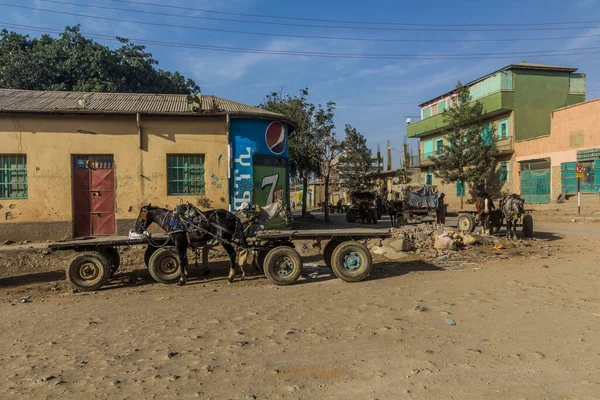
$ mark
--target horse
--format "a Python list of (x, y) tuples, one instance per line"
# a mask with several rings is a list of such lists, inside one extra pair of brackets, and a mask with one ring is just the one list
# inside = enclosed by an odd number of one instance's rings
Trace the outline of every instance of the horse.
[(485, 231), (489, 229), (491, 234), (490, 223), (491, 225), (491, 215), (495, 207), (491, 199), (485, 194), (481, 197), (477, 197), (475, 203), (476, 208), (479, 220), (483, 227)]
[[(195, 247), (213, 246), (215, 241), (220, 242), (230, 258), (230, 271), (227, 279), (228, 283), (232, 283), (236, 274), (236, 248), (234, 244), (234, 239), (238, 240), (239, 246), (244, 248), (248, 247), (241, 222), (238, 217), (228, 211), (220, 209), (201, 212), (189, 204), (180, 205), (173, 211), (158, 207), (154, 207), (149, 204), (141, 208), (134, 231), (139, 234), (144, 233), (151, 224), (155, 223), (168, 233), (178, 253), (181, 267), (181, 274), (177, 286), (183, 286), (187, 281), (187, 269), (188, 265), (187, 250), (190, 246)], [(245, 278), (245, 270), (240, 266), (242, 275), (240, 281)], [(200, 227), (202, 230), (196, 229), (190, 224)]]
[(383, 205), (386, 211), (390, 217), (392, 227), (397, 227), (398, 214), (400, 213), (399, 208), (402, 209), (402, 202), (398, 201), (392, 201), (384, 200)]
[(282, 218), (287, 226), (293, 222), (293, 216), (289, 208), (285, 202), (281, 199), (263, 207), (255, 206), (251, 206), (246, 203), (236, 214), (240, 217), (244, 226), (244, 232), (247, 237), (252, 237), (260, 230), (264, 230), (272, 219), (278, 216)]
[(524, 200), (518, 195), (514, 194), (510, 194), (503, 197), (500, 202), (499, 207), (503, 215), (506, 220), (507, 230), (506, 236), (509, 240), (512, 235), (515, 239), (517, 238), (516, 231), (517, 222), (521, 217), (524, 213)]

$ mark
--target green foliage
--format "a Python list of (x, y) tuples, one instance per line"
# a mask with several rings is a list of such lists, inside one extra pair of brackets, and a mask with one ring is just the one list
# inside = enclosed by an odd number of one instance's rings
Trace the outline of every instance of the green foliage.
[(460, 181), (473, 184), (484, 181), (489, 177), (495, 166), (495, 141), (493, 133), (488, 123), (484, 123), (482, 118), (485, 111), (480, 101), (472, 103), (469, 88), (458, 82), (456, 89), (458, 96), (457, 106), (445, 110), (443, 116), (445, 122), (448, 126), (447, 136), (448, 144), (444, 149), (444, 153), (433, 158), (435, 175), (441, 178), (444, 183), (448, 183)]
[(56, 38), (44, 34), (38, 39), (3, 29), (0, 33), (0, 87), (17, 89), (75, 91), (142, 93), (162, 93), (181, 94), (196, 93), (201, 90), (194, 81), (186, 78), (177, 72), (171, 72), (156, 68), (158, 62), (145, 50), (145, 46), (130, 43), (128, 39), (118, 38), (123, 46), (113, 50), (83, 36), (80, 32), (80, 26), (66, 27), (63, 33)]
[(370, 172), (371, 152), (367, 145), (366, 138), (355, 128), (348, 124), (344, 127), (346, 136), (343, 142), (343, 147), (344, 153), (340, 161), (342, 165), (339, 168), (340, 172), (344, 174), (344, 187), (351, 192), (359, 190), (367, 190), (371, 188), (372, 184), (369, 178)]

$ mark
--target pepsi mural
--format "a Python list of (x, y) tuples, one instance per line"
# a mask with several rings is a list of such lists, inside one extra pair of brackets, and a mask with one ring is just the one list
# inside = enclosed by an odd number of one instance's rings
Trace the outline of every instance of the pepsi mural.
[(232, 152), (231, 207), (235, 210), (245, 202), (265, 206), (279, 199), (289, 199), (288, 134), (288, 124), (277, 121), (250, 119), (232, 119), (230, 126), (230, 137)]

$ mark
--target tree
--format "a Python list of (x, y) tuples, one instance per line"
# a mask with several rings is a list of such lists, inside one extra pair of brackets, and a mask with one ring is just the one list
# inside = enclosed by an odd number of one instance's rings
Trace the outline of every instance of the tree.
[(321, 164), (318, 155), (318, 147), (315, 116), (316, 106), (308, 101), (309, 90), (306, 88), (301, 90), (299, 96), (283, 95), (282, 91), (270, 93), (259, 107), (264, 109), (282, 114), (295, 122), (295, 130), (293, 135), (289, 137), (290, 174), (292, 178), (299, 178), (302, 182), (303, 189), (302, 202), (302, 216), (306, 215), (308, 185), (309, 181), (320, 174), (321, 170)]
[(183, 94), (196, 93), (201, 90), (194, 81), (186, 78), (177, 72), (171, 72), (156, 68), (158, 61), (153, 58), (151, 53), (147, 52), (145, 46), (132, 44), (127, 38), (116, 38), (123, 44), (115, 50), (84, 37), (80, 32), (80, 26), (66, 27), (63, 33), (54, 38), (46, 34), (37, 39), (4, 29), (0, 33), (0, 87), (17, 89), (141, 93), (160, 93)]
[[(482, 120), (485, 111), (481, 102), (477, 101), (473, 103), (469, 89), (459, 81), (456, 87), (457, 99), (457, 105), (444, 111), (443, 115), (444, 121), (448, 126), (447, 133), (448, 146), (444, 148), (443, 153), (433, 158), (434, 174), (445, 183), (459, 182), (463, 185), (470, 183), (475, 185), (487, 179), (495, 166), (495, 143), (492, 126)], [(464, 186), (461, 191), (461, 209), (464, 205)]]
[(333, 121), (334, 115), (335, 103), (329, 101), (324, 108), (320, 105), (317, 107), (314, 120), (315, 124), (315, 137), (318, 144), (317, 149), (317, 154), (321, 167), (321, 175), (324, 186), (324, 221), (330, 222), (329, 197), (329, 190), (332, 173), (336, 168), (339, 163), (339, 159), (343, 149), (342, 141), (336, 136), (335, 125)]
[(369, 178), (371, 159), (371, 152), (367, 145), (366, 138), (355, 128), (347, 123), (344, 130), (346, 136), (343, 142), (343, 154), (341, 160), (340, 170), (344, 175), (344, 187), (351, 192), (359, 190), (367, 190), (372, 185)]

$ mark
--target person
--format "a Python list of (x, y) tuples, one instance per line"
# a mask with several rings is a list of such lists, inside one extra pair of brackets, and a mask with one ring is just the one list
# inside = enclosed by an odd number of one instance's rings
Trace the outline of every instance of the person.
[(343, 211), (342, 203), (342, 199), (340, 198), (337, 202), (337, 211), (338, 213), (342, 213)]
[(295, 210), (296, 206), (296, 204), (294, 200), (292, 203), (292, 210)]
[(446, 210), (444, 202), (445, 194), (441, 193), (438, 198), (437, 206), (436, 207), (436, 211), (437, 223), (441, 225), (445, 225), (445, 214)]

